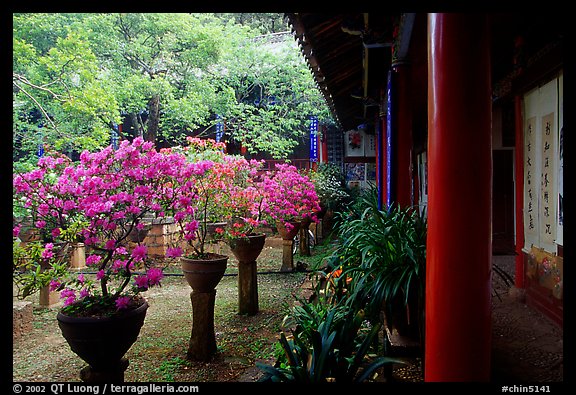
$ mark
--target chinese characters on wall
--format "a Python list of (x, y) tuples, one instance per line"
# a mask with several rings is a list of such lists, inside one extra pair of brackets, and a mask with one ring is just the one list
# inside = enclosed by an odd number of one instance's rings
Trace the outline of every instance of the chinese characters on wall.
[(560, 196), (563, 192), (562, 175), (562, 139), (561, 134), (563, 123), (562, 115), (563, 111), (563, 100), (562, 75), (540, 86), (525, 94), (523, 98), (524, 110), (524, 159), (523, 163), (524, 177), (524, 200), (523, 204), (524, 224), (524, 251), (529, 251), (533, 245), (553, 254), (557, 254), (557, 246), (563, 245), (563, 229), (562, 204)]
[(554, 187), (556, 184), (556, 175), (554, 166), (556, 154), (554, 140), (556, 134), (554, 131), (554, 113), (550, 113), (542, 117), (542, 135), (541, 190), (540, 213), (540, 226), (541, 224), (540, 234), (541, 240), (546, 243), (553, 243), (555, 239), (556, 219), (556, 200), (554, 192)]
[(539, 215), (538, 198), (539, 188), (537, 188), (536, 165), (536, 117), (531, 117), (527, 122), (525, 132), (525, 141), (524, 154), (525, 160), (524, 164), (525, 208), (524, 212), (525, 216), (524, 220), (525, 228), (525, 233), (533, 235), (537, 235), (539, 224)]

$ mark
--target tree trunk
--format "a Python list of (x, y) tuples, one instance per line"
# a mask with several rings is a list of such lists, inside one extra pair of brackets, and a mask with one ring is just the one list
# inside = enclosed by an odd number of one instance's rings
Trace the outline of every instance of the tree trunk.
[(146, 122), (146, 132), (144, 133), (144, 137), (145, 141), (156, 142), (159, 127), (160, 105), (160, 96), (156, 94), (152, 97), (148, 103), (148, 108), (149, 114), (148, 118)]
[(143, 128), (142, 130), (141, 124), (136, 113), (130, 113), (130, 117), (132, 125), (134, 136), (135, 137), (137, 137), (142, 136)]

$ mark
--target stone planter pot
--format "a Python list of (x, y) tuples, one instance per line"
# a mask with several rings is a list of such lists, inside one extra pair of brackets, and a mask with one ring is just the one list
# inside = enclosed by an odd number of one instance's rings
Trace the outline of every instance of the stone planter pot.
[(283, 240), (291, 240), (295, 237), (299, 230), (301, 225), (301, 222), (297, 221), (287, 221), (292, 225), (293, 225), (292, 229), (288, 230), (282, 221), (278, 221), (276, 225), (279, 233)]
[(182, 270), (185, 278), (192, 289), (196, 292), (203, 292), (205, 293), (213, 291), (222, 278), (227, 267), (228, 256), (215, 254), (209, 254), (208, 258), (204, 259), (182, 257), (180, 258)]
[(266, 234), (254, 234), (243, 238), (234, 239), (229, 242), (230, 249), (239, 262), (238, 265), (238, 307), (239, 314), (255, 315), (259, 311), (258, 302), (257, 273), (257, 267), (256, 260), (264, 247)]
[(283, 240), (283, 252), (282, 265), (280, 271), (285, 272), (294, 270), (292, 249), (293, 247), (293, 240), (296, 235), (299, 231), (301, 226), (300, 222), (289, 222), (294, 226), (289, 230), (285, 228), (284, 222), (278, 221), (276, 225), (278, 231)]
[(91, 382), (124, 382), (124, 372), (128, 365), (128, 361), (123, 357), (137, 339), (144, 321), (149, 303), (145, 302), (137, 308), (113, 317), (72, 317), (59, 312), (57, 316), (57, 320), (63, 336), (68, 343), (72, 351), (90, 365), (81, 371), (81, 380)]
[(193, 290), (190, 295), (192, 304), (193, 318), (192, 328), (187, 355), (188, 359), (203, 361), (209, 361), (217, 350), (214, 325), (214, 312), (216, 291), (215, 288), (224, 275), (229, 257), (224, 255), (209, 253), (205, 259), (181, 257), (181, 268), (188, 283)]
[(230, 240), (229, 245), (232, 252), (239, 262), (250, 262), (255, 261), (260, 254), (264, 246), (265, 242), (266, 234), (253, 234), (243, 238), (239, 238)]

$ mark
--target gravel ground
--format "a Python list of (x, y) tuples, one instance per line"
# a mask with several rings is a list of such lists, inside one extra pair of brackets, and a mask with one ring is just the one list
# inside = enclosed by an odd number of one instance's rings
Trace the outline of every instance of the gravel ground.
[[(294, 300), (293, 294), (305, 291), (307, 274), (300, 272), (288, 273), (274, 273), (280, 269), (282, 255), (281, 244), (270, 240), (258, 260), (258, 271), (268, 273), (258, 275), (259, 304), (260, 312), (254, 316), (245, 316), (237, 314), (237, 263), (234, 258), (230, 259), (226, 275), (217, 287), (215, 314), (215, 328), (218, 351), (211, 362), (196, 362), (185, 359), (191, 331), (192, 318), (190, 288), (182, 277), (174, 276), (167, 277), (160, 288), (151, 289), (145, 294), (150, 306), (138, 340), (125, 356), (131, 361), (124, 378), (129, 382), (160, 382), (165, 381), (188, 382), (256, 382), (261, 376), (261, 371), (254, 366), (257, 361), (273, 364), (278, 354), (277, 341), (283, 319)], [(495, 275), (494, 289), (500, 297), (493, 297), (493, 381), (498, 383), (563, 382), (563, 331), (546, 318), (509, 294), (510, 289)], [(28, 299), (34, 303), (33, 329), (13, 343), (13, 381), (32, 382), (62, 382), (79, 381), (79, 371), (86, 364), (70, 350), (57, 325), (56, 316), (59, 306), (48, 308), (39, 307), (37, 296)], [(423, 382), (421, 359), (413, 359), (408, 366), (394, 369), (394, 381)], [(513, 260), (512, 256), (495, 257), (495, 263), (513, 275)]]

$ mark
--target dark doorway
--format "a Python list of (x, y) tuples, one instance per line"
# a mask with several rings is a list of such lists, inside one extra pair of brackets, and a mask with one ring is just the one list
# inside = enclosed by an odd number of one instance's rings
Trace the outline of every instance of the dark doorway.
[(514, 155), (514, 150), (493, 150), (493, 207), (492, 220), (493, 245), (492, 243), (493, 254), (500, 255), (514, 255), (514, 181), (513, 177), (514, 171), (513, 167)]

